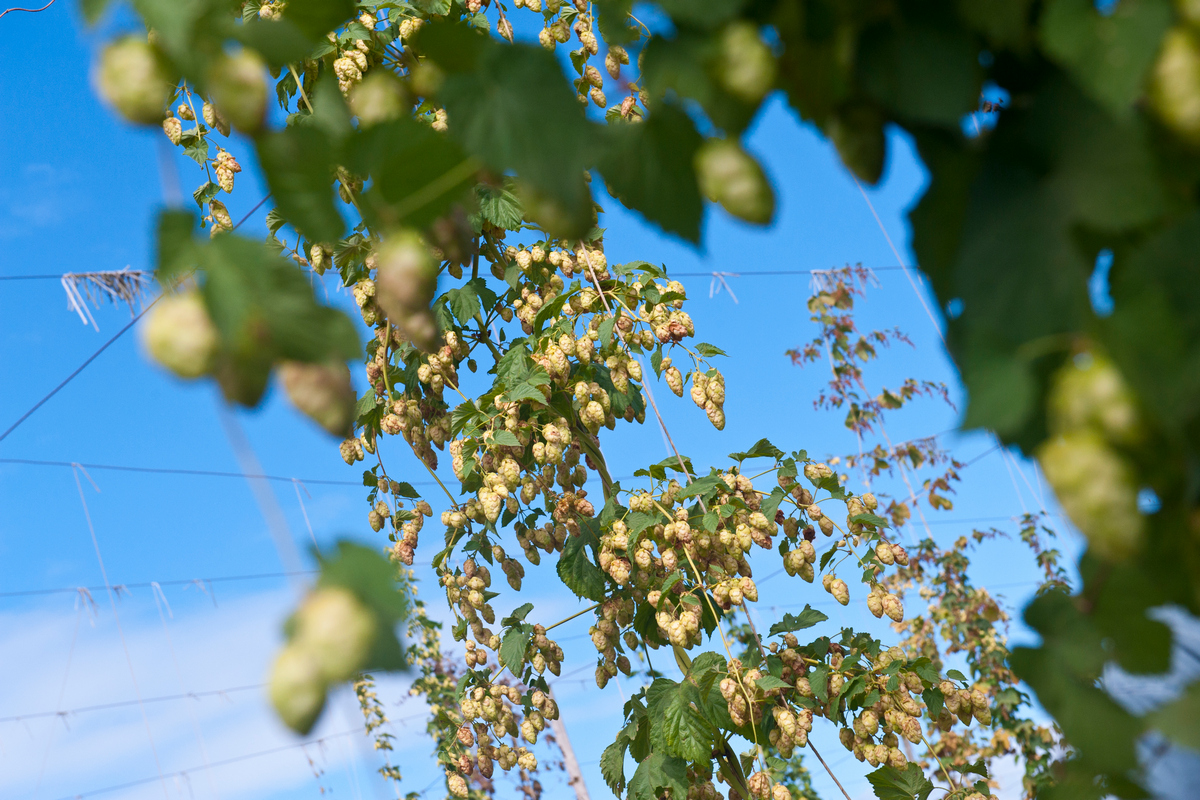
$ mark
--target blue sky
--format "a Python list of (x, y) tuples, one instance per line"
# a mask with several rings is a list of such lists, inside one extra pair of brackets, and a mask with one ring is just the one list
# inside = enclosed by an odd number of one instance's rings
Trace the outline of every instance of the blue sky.
[[(65, 716), (0, 722), (0, 796), (54, 799), (150, 778), (150, 782), (108, 792), (104, 797), (292, 798), (393, 796), (372, 772), (379, 760), (355, 730), (358, 713), (350, 695), (337, 696), (314, 737), (332, 737), (304, 748), (272, 718), (260, 689), (283, 619), (300, 589), (294, 580), (268, 578), (132, 589), (117, 601), (121, 630), (103, 590), (90, 605), (73, 592), (19, 596), (8, 593), (104, 584), (72, 469), (0, 463), (0, 712), (0, 718), (113, 703), (127, 704)], [(131, 129), (98, 104), (88, 74), (99, 37), (82, 29), (74, 4), (62, 1), (40, 15), (11, 14), (0, 20), (4, 63), (26, 65), (0, 88), (0, 276), (151, 267), (149, 232), (164, 195), (160, 132)], [(752, 229), (712, 212), (702, 252), (662, 236), (605, 199), (608, 260), (646, 259), (679, 273), (825, 269), (851, 264), (892, 268), (898, 263), (865, 200), (829, 148), (779, 101), (769, 103), (747, 140), (779, 187), (779, 222), (769, 230)], [(653, 387), (674, 438), (697, 465), (712, 463), (766, 435), (783, 448), (819, 454), (851, 452), (855, 443), (837, 415), (812, 409), (824, 372), (793, 367), (783, 352), (814, 335), (806, 310), (808, 275), (728, 278), (738, 303), (723, 291), (710, 298), (710, 277), (684, 277), (698, 338), (724, 347), (728, 426), (718, 434), (690, 402)], [(212, 386), (177, 382), (149, 363), (129, 333), (0, 444), (0, 458), (238, 472), (240, 467), (222, 423), (219, 398)], [(79, 477), (108, 577), (115, 585), (280, 573), (286, 568), (246, 480), (92, 470)], [(109, 307), (94, 312), (100, 331), (79, 324), (56, 280), (0, 281), (0, 430), (15, 420), (129, 320), (128, 311)], [(882, 269), (858, 317), (862, 329), (900, 326), (915, 346), (895, 346), (868, 376), (874, 388), (908, 377), (946, 382), (960, 411), (963, 394), (932, 322), (902, 272)], [(595, 761), (620, 724), (618, 699), (638, 687), (629, 681), (598, 693), (592, 684), (586, 616), (559, 629), (567, 658), (556, 690), (593, 797), (608, 796)], [(271, 391), (260, 409), (235, 414), (266, 474), (354, 482), (360, 470), (346, 468), (331, 442)], [(953, 511), (930, 516), (939, 542), (968, 533), (975, 518), (1016, 531), (1003, 520), (1051, 501), (1031, 466), (990, 452), (964, 471)], [(304, 564), (311, 534), (323, 544), (345, 535), (372, 542), (360, 486), (273, 482), (270, 489)], [(894, 137), (886, 177), (869, 198), (906, 261), (910, 261), (904, 215), (926, 179), (905, 141)], [(856, 604), (841, 610), (818, 588), (780, 575), (763, 584), (757, 616), (766, 625), (791, 605), (811, 602), (830, 613), (829, 634), (843, 623), (894, 636)], [(1021, 545), (1000, 541), (981, 550), (973, 577), (1018, 608), (1032, 591), (1037, 571)], [(616, 476), (668, 454), (653, 423), (605, 434), (601, 444)], [(419, 718), (394, 727), (405, 792), (423, 789), (435, 776)], [(896, 441), (953, 430), (960, 412), (936, 401), (920, 401), (891, 419), (887, 433)], [(542, 622), (558, 620), (577, 608), (544, 566), (526, 581)], [(863, 769), (839, 747), (829, 726), (814, 739), (854, 797), (870, 796)], [(234, 146), (246, 169), (228, 206), (236, 220), (266, 194), (244, 146)], [(394, 720), (421, 714), (402, 677), (387, 680), (381, 693)], [(986, 452), (994, 441), (979, 432), (943, 440), (963, 462)], [(424, 472), (392, 444), (388, 470), (419, 482)], [(202, 180), (194, 162), (172, 156), (185, 196)], [(133, 700), (192, 692), (213, 694), (145, 703), (146, 722)], [(427, 568), (423, 595), (439, 606)], [(1074, 555), (1077, 539), (1065, 532), (1061, 547)], [(817, 771), (816, 784), (831, 797), (829, 778)], [(761, 557), (760, 577), (777, 569)], [(331, 279), (324, 290), (344, 303)], [(260, 213), (246, 227), (262, 231)], [(1013, 638), (1028, 636), (1014, 621)]]

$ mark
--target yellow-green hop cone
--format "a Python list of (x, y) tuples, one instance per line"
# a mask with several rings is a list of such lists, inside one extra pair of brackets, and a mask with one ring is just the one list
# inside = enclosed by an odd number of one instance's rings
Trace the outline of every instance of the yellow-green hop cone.
[(215, 129), (225, 136), (229, 136), (231, 131), (229, 123), (216, 109), (212, 104), (205, 102), (202, 108), (202, 116), (206, 125), (211, 129)]
[(374, 71), (367, 76), (350, 91), (349, 100), (351, 108), (364, 127), (401, 117), (410, 106), (403, 84), (393, 73), (386, 71)]
[(1200, 39), (1196, 34), (1184, 27), (1175, 27), (1167, 33), (1163, 40), (1158, 59), (1154, 66), (1148, 90), (1148, 98), (1150, 106), (1163, 122), (1183, 138), (1200, 145)]
[(174, 82), (156, 49), (144, 39), (134, 36), (127, 36), (106, 46), (101, 55), (94, 74), (99, 93), (123, 116), (133, 122), (150, 125), (162, 123), (165, 107), (174, 91)]
[(1098, 555), (1108, 560), (1121, 561), (1133, 555), (1140, 547), (1144, 531), (1144, 519), (1137, 508), (1137, 491), (1131, 470), (1121, 457), (1111, 449), (1099, 433), (1087, 429), (1052, 438), (1040, 448), (1037, 455), (1042, 469), (1068, 516), (1086, 537)]
[(209, 316), (203, 300), (198, 291), (193, 290), (182, 294), (168, 295), (161, 298), (149, 312), (141, 331), (142, 341), (149, 354), (159, 363), (180, 377), (190, 379), (201, 377), (212, 369), (219, 343), (218, 333)]
[(1047, 403), (1050, 426), (1053, 431), (1063, 433), (1091, 427), (1113, 443), (1132, 443), (1140, 437), (1139, 415), (1134, 398), (1114, 364), (1103, 356), (1086, 352), (1069, 362), (1055, 374)]
[(266, 64), (253, 50), (243, 49), (231, 55), (223, 55), (214, 60), (207, 77), (207, 87), (220, 114), (240, 132), (252, 134), (260, 129), (265, 119), (267, 95), (267, 88), (265, 78)]
[(732, 215), (745, 221), (760, 225), (769, 224), (774, 216), (775, 204), (774, 193), (760, 165), (734, 141), (725, 139), (709, 139), (696, 152), (695, 167), (702, 192), (711, 200), (718, 203)]
[(300, 646), (312, 654), (318, 663), (321, 677), (330, 683), (348, 680), (369, 666), (366, 662), (376, 638), (378, 630), (376, 616), (348, 590), (338, 587), (319, 588), (308, 596), (296, 613), (293, 645)]
[(353, 421), (356, 397), (349, 370), (344, 362), (332, 362), (320, 364), (310, 364), (288, 361), (280, 366), (280, 375), (287, 394), (293, 405), (332, 435), (345, 436), (350, 430)]
[(753, 104), (761, 100), (771, 88), (775, 80), (776, 66), (774, 57), (766, 43), (760, 38), (756, 24), (740, 20), (727, 26), (719, 38), (719, 52), (715, 66), (717, 79), (721, 86), (739, 99)]
[(182, 135), (182, 126), (181, 121), (173, 116), (170, 116), (163, 120), (162, 126), (165, 134), (172, 144), (177, 145), (180, 143)]
[(284, 723), (295, 732), (304, 735), (311, 730), (323, 709), (326, 699), (327, 684), (321, 675), (320, 662), (308, 650), (294, 643), (286, 646), (280, 651), (273, 665), (269, 681), (269, 694), (272, 705)]

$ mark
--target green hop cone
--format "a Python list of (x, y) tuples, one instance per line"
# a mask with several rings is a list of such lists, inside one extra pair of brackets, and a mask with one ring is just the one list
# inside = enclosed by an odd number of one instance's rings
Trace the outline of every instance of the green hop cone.
[(174, 83), (158, 51), (144, 39), (130, 35), (106, 45), (101, 55), (94, 74), (99, 93), (123, 116), (133, 122), (151, 125), (162, 123), (165, 107), (174, 91)]
[(320, 662), (309, 650), (294, 643), (286, 646), (279, 653), (272, 668), (269, 681), (269, 695), (272, 705), (284, 723), (294, 731), (302, 735), (307, 734), (313, 727), (325, 705), (327, 684), (321, 674)]
[(385, 71), (376, 71), (371, 73), (352, 89), (349, 98), (351, 109), (365, 127), (401, 117), (411, 106), (404, 85), (393, 73)]
[(715, 69), (717, 79), (721, 86), (738, 98), (750, 104), (755, 104), (762, 99), (773, 86), (776, 75), (775, 59), (770, 49), (759, 35), (756, 24), (745, 21), (739, 21), (728, 25), (719, 37), (719, 48)]
[(401, 231), (388, 237), (377, 249), (376, 300), (391, 322), (417, 346), (427, 352), (437, 345), (437, 328), (429, 308), (436, 286), (437, 266), (425, 244), (414, 231)]
[(745, 221), (760, 225), (768, 225), (773, 218), (775, 207), (774, 193), (761, 167), (755, 159), (743, 150), (736, 141), (725, 139), (709, 139), (697, 151), (695, 165), (701, 189), (708, 198), (720, 204), (730, 214)]
[(1124, 444), (1135, 442), (1140, 436), (1139, 414), (1133, 396), (1116, 367), (1106, 358), (1089, 352), (1067, 363), (1054, 377), (1048, 399), (1049, 422), (1052, 430), (1061, 433), (1090, 428), (1100, 433), (1110, 442)]
[(1088, 539), (1091, 546), (1102, 558), (1115, 561), (1125, 560), (1139, 549), (1144, 531), (1144, 520), (1137, 507), (1137, 491), (1131, 471), (1123, 459), (1108, 445), (1100, 434), (1091, 430), (1078, 430), (1052, 439), (1043, 445), (1037, 454), (1042, 470), (1070, 519)]
[(265, 77), (266, 64), (254, 51), (243, 49), (231, 55), (222, 55), (212, 63), (207, 78), (207, 88), (212, 97), (218, 113), (240, 132), (251, 134), (257, 132), (265, 120), (267, 93)]
[(1183, 138), (1200, 145), (1200, 41), (1195, 33), (1185, 27), (1176, 27), (1169, 31), (1164, 38), (1157, 61), (1154, 66), (1148, 89), (1149, 105), (1164, 123)]
[(308, 596), (296, 613), (294, 620), (295, 627), (291, 645), (307, 650), (317, 661), (321, 678), (330, 683), (348, 680), (369, 666), (367, 661), (378, 634), (378, 619), (351, 591), (338, 587), (319, 588)]
[(212, 369), (219, 344), (218, 334), (208, 314), (203, 300), (198, 291), (194, 290), (181, 294), (163, 296), (149, 312), (141, 331), (143, 344), (152, 358), (181, 378), (194, 379), (205, 375)]
[(293, 405), (332, 435), (344, 438), (350, 431), (354, 416), (356, 397), (348, 367), (344, 362), (331, 362), (320, 364), (311, 364), (288, 361), (281, 365), (280, 374), (287, 394)]

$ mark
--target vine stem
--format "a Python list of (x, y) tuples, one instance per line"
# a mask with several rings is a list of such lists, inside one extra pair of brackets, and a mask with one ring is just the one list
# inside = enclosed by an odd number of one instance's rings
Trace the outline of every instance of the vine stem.
[(937, 761), (952, 791), (957, 791), (957, 787), (954, 781), (951, 777), (945, 765), (934, 749), (930, 744), (922, 731), (921, 740), (926, 747), (928, 751)]
[[(690, 482), (695, 478), (688, 469), (671, 436), (652, 394), (647, 391), (647, 396), (664, 435), (676, 458), (684, 474)], [(581, 240), (579, 244), (588, 267), (588, 272), (605, 307), (607, 313), (612, 314), (612, 309), (596, 275), (586, 244)], [(703, 500), (699, 500), (703, 511), (708, 512)], [(641, 361), (635, 358), (640, 367)]]
[(841, 791), (846, 800), (851, 800), (850, 796), (844, 787), (820, 754), (810, 739), (808, 746), (820, 762), (835, 783)]
[(599, 607), (601, 603), (596, 603), (591, 606), (575, 613), (545, 628), (547, 632), (574, 619)]

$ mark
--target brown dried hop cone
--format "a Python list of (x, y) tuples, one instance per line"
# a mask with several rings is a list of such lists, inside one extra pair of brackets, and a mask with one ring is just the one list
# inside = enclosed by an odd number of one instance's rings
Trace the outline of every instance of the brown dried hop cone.
[(218, 333), (209, 316), (199, 291), (193, 290), (181, 294), (167, 295), (160, 299), (150, 311), (141, 331), (143, 344), (154, 359), (180, 377), (191, 379), (203, 376), (211, 370), (219, 345)]
[(350, 431), (353, 420), (356, 397), (349, 369), (345, 363), (336, 361), (319, 364), (311, 364), (289, 361), (280, 365), (280, 375), (289, 398), (296, 407), (332, 435), (345, 437)]
[(120, 114), (130, 121), (150, 125), (159, 123), (162, 119), (165, 106), (170, 99), (175, 84), (157, 50), (147, 40), (131, 35), (110, 43), (103, 51), (94, 73), (94, 78), (100, 93)]

